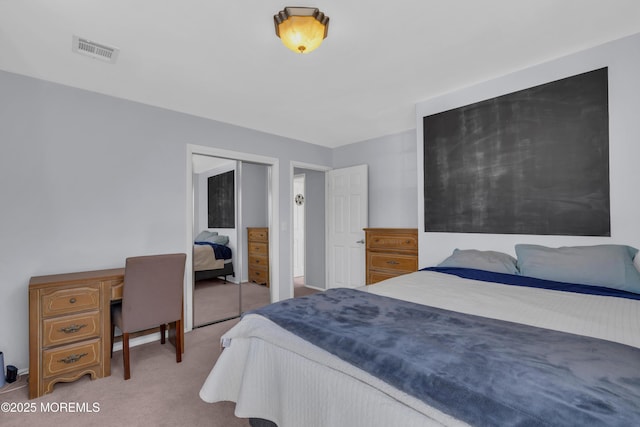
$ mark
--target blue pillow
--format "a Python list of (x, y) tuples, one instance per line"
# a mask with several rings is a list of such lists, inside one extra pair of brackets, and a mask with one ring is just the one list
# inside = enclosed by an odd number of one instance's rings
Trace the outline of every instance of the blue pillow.
[(513, 274), (518, 274), (516, 263), (516, 259), (509, 255), (501, 252), (491, 251), (469, 250), (463, 250), (455, 249), (451, 255), (437, 266), (440, 267), (468, 268), (500, 273)]
[(607, 287), (636, 293), (640, 293), (640, 273), (635, 267), (633, 261), (638, 249), (623, 245), (606, 245), (584, 246), (551, 248), (538, 245), (519, 244), (515, 246), (517, 257), (517, 265), (521, 275), (543, 279), (562, 282)]

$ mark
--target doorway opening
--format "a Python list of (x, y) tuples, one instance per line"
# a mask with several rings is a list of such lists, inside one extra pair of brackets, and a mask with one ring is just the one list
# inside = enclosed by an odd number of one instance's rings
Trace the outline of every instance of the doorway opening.
[(327, 214), (326, 205), (326, 172), (331, 169), (323, 166), (296, 162), (291, 162), (291, 184), (290, 191), (292, 227), (291, 240), (291, 274), (293, 279), (291, 283), (291, 295), (295, 297), (306, 295), (327, 289), (327, 283), (326, 256), (327, 252), (326, 241), (326, 218)]
[(294, 197), (293, 216), (293, 272), (294, 288), (304, 286), (305, 282), (305, 174), (295, 174), (293, 182)]

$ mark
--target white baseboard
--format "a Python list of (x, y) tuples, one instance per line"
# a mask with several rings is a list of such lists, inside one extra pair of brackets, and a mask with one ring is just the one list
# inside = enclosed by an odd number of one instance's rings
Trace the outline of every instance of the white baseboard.
[[(130, 348), (156, 341), (159, 341), (161, 337), (160, 332), (149, 334), (137, 337), (129, 340), (129, 346)], [(122, 342), (120, 341), (115, 343), (113, 347), (114, 351), (118, 351), (122, 350)], [(167, 336), (169, 335), (164, 335)]]

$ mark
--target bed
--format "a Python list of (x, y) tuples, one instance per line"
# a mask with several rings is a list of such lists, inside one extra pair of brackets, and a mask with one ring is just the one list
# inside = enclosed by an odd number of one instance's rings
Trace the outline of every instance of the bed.
[(205, 280), (221, 277), (226, 281), (228, 276), (234, 276), (234, 271), (232, 257), (232, 250), (227, 245), (228, 241), (228, 236), (219, 235), (218, 233), (205, 230), (198, 234), (194, 242), (193, 251), (193, 268), (196, 281)]
[[(439, 266), (391, 279), (358, 290), (336, 289), (306, 297), (283, 301), (249, 313), (221, 339), (224, 349), (203, 385), (199, 396), (206, 402), (235, 401), (237, 416), (267, 420), (281, 427), (291, 426), (566, 425), (640, 425), (640, 271), (632, 264), (636, 251), (627, 247), (564, 250), (544, 248), (541, 252), (533, 245), (517, 247), (518, 259), (485, 251), (458, 251)], [(559, 281), (534, 276), (567, 276), (567, 268), (581, 283), (595, 274), (598, 285)]]

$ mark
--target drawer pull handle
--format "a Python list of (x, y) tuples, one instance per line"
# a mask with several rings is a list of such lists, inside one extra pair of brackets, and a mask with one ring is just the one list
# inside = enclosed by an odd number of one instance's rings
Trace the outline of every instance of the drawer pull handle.
[(78, 361), (83, 357), (88, 355), (88, 353), (84, 353), (80, 354), (74, 354), (70, 355), (63, 359), (57, 361), (65, 364), (69, 364), (74, 363)]
[(397, 265), (400, 263), (394, 260), (390, 260), (386, 262), (388, 264), (393, 265)]
[(87, 324), (85, 324), (79, 325), (75, 324), (70, 325), (70, 326), (59, 329), (59, 331), (64, 333), (66, 334), (75, 333), (79, 331), (83, 328), (87, 326)]
[(73, 304), (77, 301), (76, 298), (72, 297), (71, 299), (70, 297), (69, 303)]

